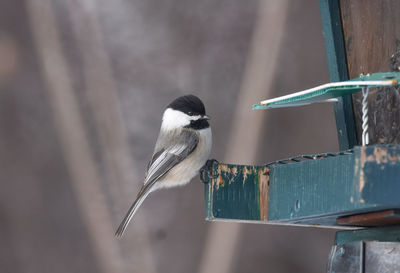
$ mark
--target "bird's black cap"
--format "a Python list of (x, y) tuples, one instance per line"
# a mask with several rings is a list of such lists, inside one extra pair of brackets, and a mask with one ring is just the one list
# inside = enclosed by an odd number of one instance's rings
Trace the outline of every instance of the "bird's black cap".
[(166, 107), (169, 108), (176, 110), (181, 111), (189, 115), (205, 115), (205, 108), (203, 102), (197, 97), (193, 95), (187, 95), (176, 98), (172, 103), (171, 103)]

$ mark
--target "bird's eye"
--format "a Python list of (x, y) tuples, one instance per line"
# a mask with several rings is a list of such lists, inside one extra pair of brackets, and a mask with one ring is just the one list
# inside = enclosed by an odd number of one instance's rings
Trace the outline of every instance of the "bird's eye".
[(193, 116), (195, 114), (192, 112), (188, 112), (188, 115)]

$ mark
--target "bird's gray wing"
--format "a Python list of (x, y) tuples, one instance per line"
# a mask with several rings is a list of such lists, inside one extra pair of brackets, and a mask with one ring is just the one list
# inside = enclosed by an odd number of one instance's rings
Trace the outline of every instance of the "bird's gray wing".
[(163, 176), (172, 168), (188, 156), (197, 146), (199, 139), (195, 131), (185, 130), (178, 135), (174, 135), (172, 140), (166, 142), (171, 144), (169, 147), (164, 147), (155, 152), (150, 162), (144, 184), (137, 196), (136, 200), (134, 202), (118, 228), (115, 235), (118, 237), (122, 236), (130, 221), (144, 200), (146, 198), (157, 181)]

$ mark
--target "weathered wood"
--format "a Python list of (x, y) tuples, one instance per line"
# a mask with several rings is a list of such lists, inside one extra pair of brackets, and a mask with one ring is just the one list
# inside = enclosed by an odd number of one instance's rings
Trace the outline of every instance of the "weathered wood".
[(337, 223), (330, 222), (340, 216), (400, 207), (400, 200), (397, 194), (400, 190), (398, 179), (400, 175), (400, 147), (396, 145), (355, 147), (353, 154), (308, 161), (301, 164), (290, 164), (279, 166), (271, 169), (269, 205), (270, 207), (269, 220), (316, 224), (324, 224), (323, 218), (329, 225)]
[(398, 180), (400, 176), (400, 145), (377, 145), (375, 146), (355, 147), (352, 153), (311, 159), (299, 162), (255, 167), (235, 165), (215, 164), (213, 169), (215, 177), (206, 186), (206, 207), (208, 220), (229, 219), (252, 221), (309, 225), (321, 225), (330, 226), (337, 225), (336, 218), (343, 216), (389, 209), (400, 209), (400, 201), (398, 194), (400, 187)]
[(346, 225), (361, 226), (368, 227), (379, 226), (396, 225), (394, 224), (400, 225), (400, 210), (385, 210), (383, 211), (373, 212), (353, 215), (341, 217), (337, 219), (337, 223), (341, 225)]
[[(361, 73), (369, 73), (391, 71), (400, 71), (400, 19), (399, 15), (400, 9), (400, 1), (395, 0), (379, 1), (370, 0), (360, 1), (355, 1), (341, 0), (340, 3), (346, 52), (348, 72), (350, 77), (356, 77)], [(371, 144), (378, 143), (400, 143), (400, 89), (396, 87), (390, 88), (379, 88), (370, 94), (369, 99), (369, 135)], [(362, 117), (361, 108), (362, 94), (353, 94), (353, 105), (357, 138), (357, 142), (361, 143), (362, 124), (361, 117)]]
[(205, 187), (206, 201), (206, 220), (213, 220), (218, 218), (231, 219), (254, 220), (259, 220), (266, 221), (268, 218), (268, 178), (269, 168), (262, 166), (251, 166), (220, 164), (215, 164), (213, 170), (213, 176), (218, 175), (215, 179), (211, 179)]

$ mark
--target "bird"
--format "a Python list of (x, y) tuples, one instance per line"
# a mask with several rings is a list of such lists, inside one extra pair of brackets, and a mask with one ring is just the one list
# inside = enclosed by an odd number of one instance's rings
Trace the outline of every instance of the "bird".
[(152, 157), (147, 167), (144, 183), (133, 203), (117, 229), (115, 235), (118, 238), (122, 237), (130, 221), (147, 196), (152, 192), (159, 189), (185, 185), (191, 181), (200, 171), (205, 165), (211, 153), (212, 141), (212, 134), (209, 121), (210, 117), (206, 115), (204, 104), (197, 96), (191, 95), (187, 95), (176, 98), (168, 105), (163, 113), (160, 131), (157, 139)]

